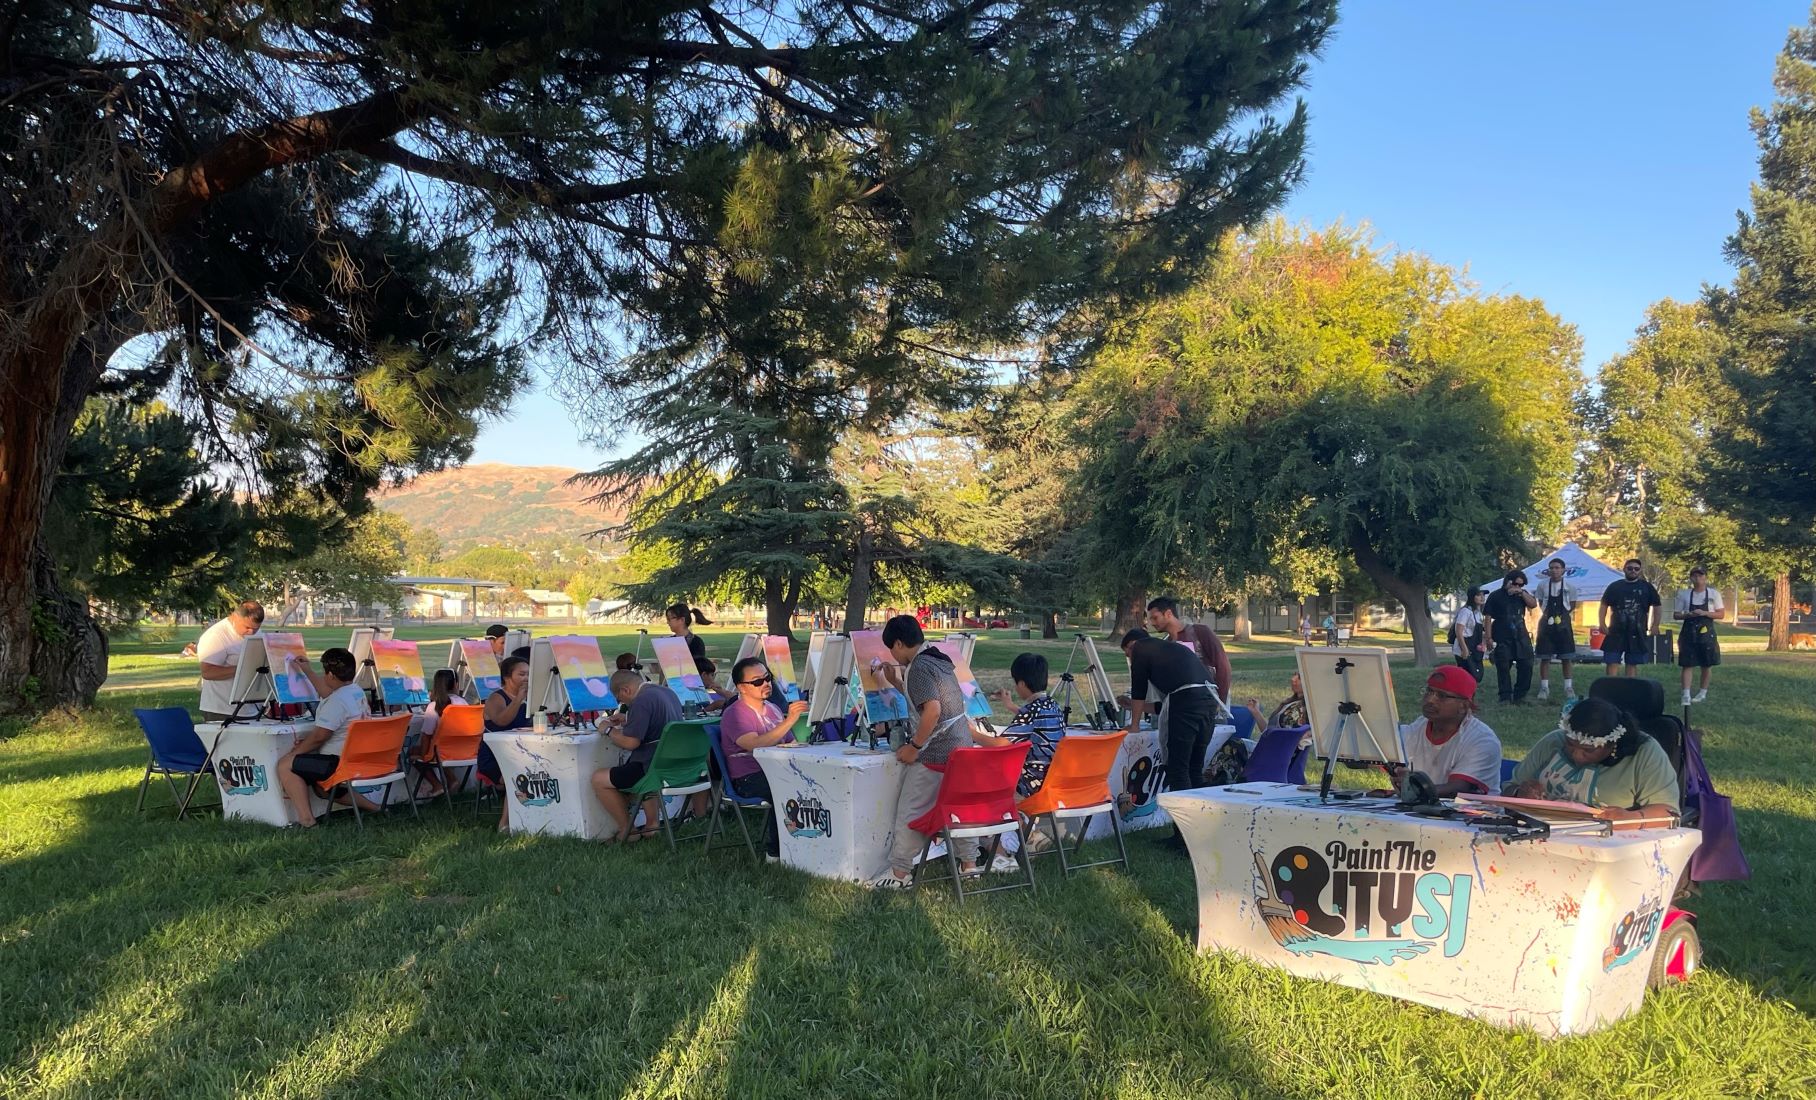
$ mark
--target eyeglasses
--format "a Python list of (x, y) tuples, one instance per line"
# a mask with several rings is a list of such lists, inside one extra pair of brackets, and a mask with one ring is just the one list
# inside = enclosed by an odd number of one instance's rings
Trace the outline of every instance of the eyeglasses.
[(1466, 701), (1467, 697), (1460, 695), (1440, 690), (1440, 689), (1429, 687), (1424, 690), (1424, 696), (1432, 696), (1441, 699), (1449, 700)]
[(756, 679), (741, 682), (747, 686), (761, 686), (767, 684), (772, 683), (774, 679), (773, 675), (766, 675)]

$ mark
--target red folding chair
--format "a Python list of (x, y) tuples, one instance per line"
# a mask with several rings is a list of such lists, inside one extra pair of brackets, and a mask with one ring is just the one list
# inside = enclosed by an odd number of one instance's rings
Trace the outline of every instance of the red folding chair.
[(979, 857), (986, 868), (999, 850), (1002, 836), (1013, 831), (1021, 841), (1016, 855), (1027, 881), (973, 890), (973, 894), (1025, 888), (1036, 890), (1020, 816), (1016, 808), (1016, 788), (1029, 746), (1025, 742), (1002, 746), (960, 748), (942, 765), (924, 765), (944, 774), (933, 808), (908, 825), (927, 837), (912, 882), (918, 886), (921, 869), (926, 866), (933, 841), (945, 840), (947, 861), (960, 903), (967, 897), (953, 842), (958, 839), (992, 837), (989, 855)]

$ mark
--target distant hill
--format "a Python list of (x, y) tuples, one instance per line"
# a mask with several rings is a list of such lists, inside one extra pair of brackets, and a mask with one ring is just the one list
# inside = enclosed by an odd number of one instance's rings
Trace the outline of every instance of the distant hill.
[(477, 464), (421, 476), (400, 487), (383, 491), (377, 498), (378, 506), (417, 527), (437, 532), (449, 553), (477, 545), (524, 546), (538, 543), (573, 541), (620, 521), (622, 513), (583, 503), (593, 490), (566, 483), (577, 471), (570, 468)]

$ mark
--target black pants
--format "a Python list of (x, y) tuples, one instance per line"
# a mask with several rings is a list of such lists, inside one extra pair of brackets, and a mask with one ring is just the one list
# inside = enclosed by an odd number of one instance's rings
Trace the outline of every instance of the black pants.
[(1167, 723), (1166, 762), (1167, 789), (1179, 791), (1198, 787), (1204, 758), (1214, 731), (1214, 711), (1209, 690), (1202, 688), (1195, 688), (1174, 693), (1164, 701)]
[[(762, 798), (773, 803), (770, 787), (766, 775), (760, 771), (731, 780), (732, 789), (742, 798)], [(773, 808), (765, 815), (764, 840), (766, 855), (779, 856), (778, 810)]]
[[(1534, 661), (1529, 648), (1516, 646), (1510, 642), (1495, 645), (1492, 656), (1497, 673), (1497, 688), (1500, 701), (1504, 702), (1524, 700), (1530, 690), (1534, 666)], [(1517, 668), (1517, 681), (1513, 676)]]
[(1477, 652), (1467, 657), (1454, 657), (1454, 663), (1469, 672), (1478, 684), (1483, 679), (1484, 671), (1481, 653)]

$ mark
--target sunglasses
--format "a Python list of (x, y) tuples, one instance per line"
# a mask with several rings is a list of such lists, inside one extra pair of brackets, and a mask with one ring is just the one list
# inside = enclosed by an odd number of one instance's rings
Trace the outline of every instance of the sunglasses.
[(741, 682), (747, 686), (760, 686), (772, 683), (774, 679), (773, 675), (768, 675), (755, 679)]
[(1525, 587), (1527, 582), (1520, 580), (1517, 580), (1508, 582), (1510, 587)]

